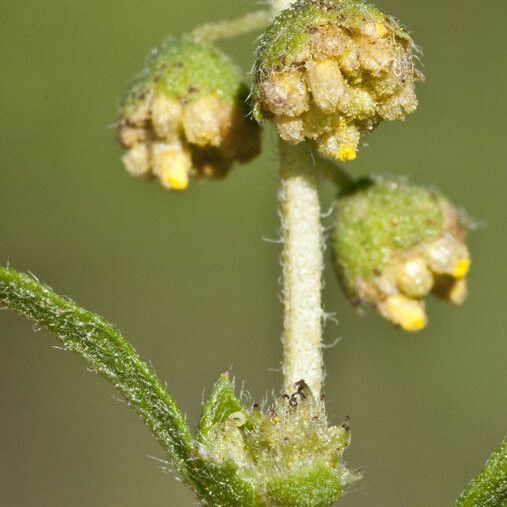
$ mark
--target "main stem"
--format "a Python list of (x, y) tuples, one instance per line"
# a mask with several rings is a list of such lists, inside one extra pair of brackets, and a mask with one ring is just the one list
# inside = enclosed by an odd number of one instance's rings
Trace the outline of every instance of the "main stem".
[(281, 171), (280, 210), (283, 233), (283, 250), (282, 254), (283, 274), (284, 327), (283, 344), (284, 351), (283, 368), (285, 390), (290, 393), (295, 382), (303, 380), (308, 384), (315, 396), (319, 396), (323, 379), (323, 364), (321, 344), (322, 332), (321, 282), (323, 265), (322, 242), (322, 231), (320, 219), (320, 205), (318, 193), (318, 174), (308, 148), (304, 143), (294, 146), (281, 141), (280, 146)]

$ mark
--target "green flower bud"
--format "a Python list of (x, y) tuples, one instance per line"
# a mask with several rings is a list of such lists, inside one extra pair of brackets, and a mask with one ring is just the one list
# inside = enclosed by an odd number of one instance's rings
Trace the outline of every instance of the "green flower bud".
[(259, 129), (247, 116), (248, 112), (245, 102), (248, 92), (239, 69), (234, 66), (226, 56), (213, 47), (187, 39), (170, 38), (160, 49), (150, 54), (145, 68), (130, 88), (121, 109), (118, 133), (119, 140), (128, 150), (123, 158), (126, 169), (134, 176), (157, 176), (164, 187), (173, 190), (184, 190), (188, 185), (190, 175), (205, 178), (215, 178), (225, 176), (234, 161), (247, 162), (259, 153)]
[(391, 120), (403, 119), (418, 107), (414, 89), (415, 82), (423, 76), (414, 68), (413, 53), (416, 48), (410, 36), (389, 17), (358, 0), (299, 0), (278, 16), (260, 40), (255, 64), (254, 115), (259, 121), (266, 117), (273, 120), (282, 139), (295, 145), (307, 138), (315, 140), (320, 152), (326, 157), (344, 161), (355, 159), (361, 135), (373, 129), (382, 119)]
[(457, 210), (440, 194), (399, 181), (368, 180), (357, 187), (352, 193), (341, 198), (337, 206), (337, 218), (334, 241), (335, 255), (339, 272), (346, 288), (354, 301), (368, 303), (374, 306), (382, 316), (409, 332), (420, 330), (427, 324), (424, 301), (425, 296), (432, 293), (455, 304), (461, 304), (466, 296), (466, 275), (470, 266), (470, 256), (466, 245), (464, 228)]
[(333, 504), (341, 494), (344, 487), (360, 478), (358, 474), (348, 471), (342, 462), (342, 454), (349, 444), (351, 433), (347, 422), (338, 427), (329, 425), (323, 401), (315, 399), (303, 380), (294, 385), (294, 392), (277, 400), (270, 409), (264, 411), (256, 404), (251, 411), (244, 408), (235, 397), (228, 376), (224, 375), (217, 383), (204, 409), (199, 426), (201, 447), (198, 452), (199, 459), (222, 468), (227, 466), (234, 470), (238, 479), (250, 486), (256, 501), (255, 505), (325, 507)]

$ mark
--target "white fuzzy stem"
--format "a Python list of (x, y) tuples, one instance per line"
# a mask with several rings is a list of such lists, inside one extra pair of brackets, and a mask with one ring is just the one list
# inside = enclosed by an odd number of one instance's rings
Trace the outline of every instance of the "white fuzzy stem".
[(281, 169), (280, 210), (283, 233), (283, 250), (282, 255), (283, 273), (284, 328), (283, 343), (284, 351), (283, 368), (285, 391), (290, 392), (294, 383), (302, 379), (308, 384), (315, 396), (319, 396), (323, 378), (323, 365), (321, 344), (322, 330), (321, 284), (323, 263), (322, 242), (322, 232), (320, 218), (320, 205), (318, 193), (318, 174), (308, 148), (304, 143), (297, 146), (290, 145), (281, 141), (280, 146)]
[(293, 2), (294, 4), (294, 0), (272, 0), (272, 5), (274, 14), (276, 15), (283, 10), (284, 10), (289, 7)]

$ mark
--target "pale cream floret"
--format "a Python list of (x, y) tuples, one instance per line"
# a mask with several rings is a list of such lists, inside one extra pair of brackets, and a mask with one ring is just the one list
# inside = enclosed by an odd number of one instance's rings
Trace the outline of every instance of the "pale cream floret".
[(378, 109), (380, 116), (386, 120), (392, 121), (405, 118), (407, 114), (414, 112), (419, 104), (412, 84), (408, 83), (395, 94), (388, 98), (383, 102), (379, 104)]
[(428, 294), (432, 289), (434, 281), (433, 276), (426, 263), (422, 258), (416, 257), (397, 264), (393, 270), (399, 290), (409, 297), (416, 298), (421, 298)]
[(211, 96), (201, 98), (186, 105), (183, 114), (183, 125), (186, 138), (189, 143), (202, 147), (206, 146), (219, 147), (223, 140), (224, 132), (230, 128), (232, 113), (232, 108), (218, 97)]
[(340, 54), (338, 58), (340, 65), (341, 70), (345, 73), (352, 83), (360, 82), (361, 80), (360, 70), (361, 70), (358, 52), (356, 47), (351, 44), (347, 49)]
[(126, 118), (128, 122), (133, 125), (143, 125), (149, 120), (150, 116), (150, 111), (151, 105), (153, 98), (153, 93), (152, 91), (146, 92), (144, 97), (136, 103), (135, 107), (130, 110)]
[(183, 106), (179, 101), (167, 98), (165, 94), (158, 92), (153, 100), (151, 108), (151, 117), (153, 128), (157, 136), (163, 139), (169, 139), (178, 136), (181, 131), (182, 124)]
[(364, 89), (356, 87), (357, 88), (350, 88), (343, 98), (342, 111), (351, 118), (361, 120), (375, 115), (375, 109), (376, 105), (374, 100), (370, 94)]
[(278, 117), (275, 119), (275, 123), (278, 133), (283, 140), (292, 144), (297, 144), (303, 141), (305, 137), (304, 132), (304, 128), (303, 119), (300, 117), (293, 118), (289, 117)]
[(346, 93), (346, 89), (347, 85), (341, 73), (339, 65), (336, 60), (327, 59), (318, 61), (309, 61), (306, 66), (308, 84), (314, 102), (323, 112), (330, 113), (335, 111)]
[(448, 275), (457, 278), (461, 278), (465, 276), (468, 271), (470, 264), (470, 259), (467, 247), (447, 232), (445, 235), (433, 242), (425, 246), (423, 251), (426, 259), (432, 271), (437, 274)]
[(152, 146), (152, 154), (153, 172), (159, 179), (162, 185), (167, 188), (173, 190), (183, 190), (188, 187), (189, 179), (189, 175), (192, 168), (192, 161), (189, 150), (176, 141), (172, 143), (154, 143)]
[(149, 150), (146, 144), (139, 144), (128, 150), (123, 156), (122, 160), (128, 172), (133, 176), (140, 177), (148, 174), (150, 170), (150, 155)]
[(147, 135), (146, 130), (142, 127), (134, 127), (127, 125), (122, 125), (119, 129), (118, 137), (120, 142), (126, 147), (134, 147), (137, 145), (146, 141)]
[(388, 40), (383, 39), (377, 40), (373, 40), (366, 38), (358, 47), (358, 55), (362, 68), (369, 72), (371, 75), (376, 76), (389, 68), (395, 57), (394, 47), (390, 44)]
[(302, 72), (298, 70), (284, 72), (274, 73), (265, 80), (262, 84), (262, 89), (265, 101), (265, 105), (270, 112), (276, 115), (293, 116), (297, 116), (308, 110), (309, 106), (309, 93)]

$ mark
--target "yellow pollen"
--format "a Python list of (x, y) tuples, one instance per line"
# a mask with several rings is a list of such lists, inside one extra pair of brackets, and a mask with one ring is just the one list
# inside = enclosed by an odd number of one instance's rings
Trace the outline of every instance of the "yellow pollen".
[(341, 161), (350, 161), (356, 159), (357, 153), (356, 149), (352, 146), (348, 145), (344, 145), (339, 147), (339, 149), (336, 155), (336, 158)]
[(167, 180), (169, 185), (171, 189), (178, 190), (185, 190), (189, 184), (189, 180), (188, 175), (185, 171), (180, 173), (179, 171), (176, 173), (172, 173), (167, 176)]
[(458, 260), (455, 265), (452, 272), (452, 276), (457, 279), (462, 278), (467, 274), (470, 268), (470, 263), (471, 265), (470, 259), (465, 257)]
[(273, 420), (277, 425), (281, 420), (280, 416), (276, 415), (273, 418)]
[(387, 30), (383, 24), (381, 22), (377, 21), (376, 20), (375, 24), (378, 36), (382, 37), (387, 34)]
[(405, 319), (401, 322), (401, 326), (404, 330), (409, 331), (418, 331), (422, 329), (426, 326), (426, 318), (423, 316), (415, 314), (405, 316)]

